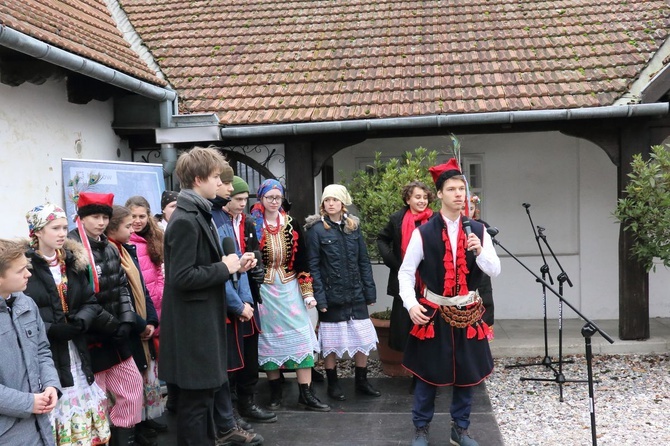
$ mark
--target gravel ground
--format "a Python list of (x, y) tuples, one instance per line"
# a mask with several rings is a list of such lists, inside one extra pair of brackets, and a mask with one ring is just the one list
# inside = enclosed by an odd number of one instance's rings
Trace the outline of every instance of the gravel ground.
[[(494, 414), (497, 420), (506, 446), (537, 446), (592, 445), (592, 436), (587, 383), (564, 383), (563, 388), (563, 402), (559, 401), (559, 386), (552, 371), (543, 366), (516, 368), (504, 368), (508, 364), (540, 362), (542, 358), (503, 358), (495, 360), (495, 371), (486, 383)], [(660, 355), (600, 355), (593, 358), (593, 379), (601, 381), (594, 384), (594, 395), (597, 443), (602, 446), (649, 444), (670, 444), (670, 354)], [(563, 358), (575, 362), (563, 364), (563, 374), (566, 380), (587, 380), (586, 360), (582, 354)], [(343, 377), (354, 376), (351, 361), (338, 361), (339, 375)], [(378, 361), (369, 359), (369, 377), (384, 377)], [(521, 381), (520, 377), (529, 378), (544, 378), (552, 381)], [(322, 363), (315, 367), (320, 371)]]
[[(563, 385), (564, 402), (559, 402), (559, 385), (553, 381), (555, 374), (543, 366), (519, 368), (505, 368), (506, 364), (539, 362), (543, 358), (504, 358), (496, 361), (496, 368), (493, 375), (487, 380), (488, 393), (506, 446), (552, 445), (592, 445), (591, 419), (589, 410), (588, 387), (586, 383), (567, 383)], [(593, 379), (600, 380), (594, 387), (597, 444), (604, 445), (670, 444), (670, 354), (645, 356), (631, 355), (604, 355), (593, 357)], [(564, 358), (575, 360), (574, 364), (563, 364), (563, 374), (567, 380), (587, 380), (586, 360), (583, 355)], [(550, 382), (520, 381), (520, 377), (533, 378), (549, 378)]]

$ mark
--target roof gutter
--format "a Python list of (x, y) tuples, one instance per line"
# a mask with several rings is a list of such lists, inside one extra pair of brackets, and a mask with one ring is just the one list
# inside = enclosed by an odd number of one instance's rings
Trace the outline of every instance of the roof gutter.
[(178, 94), (173, 90), (160, 87), (138, 79), (91, 60), (71, 53), (0, 24), (0, 45), (17, 51), (47, 62), (118, 87), (150, 99), (162, 102), (166, 101), (175, 102)]
[(220, 130), (222, 139), (264, 138), (273, 137), (302, 136), (335, 133), (389, 131), (387, 130), (449, 128), (460, 126), (493, 125), (508, 125), (520, 123), (593, 119), (632, 118), (638, 117), (666, 115), (670, 113), (670, 103), (654, 103), (652, 104), (638, 104), (570, 109), (498, 112), (463, 114), (453, 114), (395, 118), (387, 118), (304, 123), (225, 127)]

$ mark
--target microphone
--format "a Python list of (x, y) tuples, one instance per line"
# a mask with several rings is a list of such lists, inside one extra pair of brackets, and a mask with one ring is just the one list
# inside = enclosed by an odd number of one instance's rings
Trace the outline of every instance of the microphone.
[(495, 227), (489, 227), (488, 229), (487, 227), (487, 232), (491, 237), (495, 237), (499, 232), (499, 229)]
[[(224, 237), (222, 241), (222, 248), (226, 256), (232, 254), (236, 254), (235, 241), (230, 237)], [(234, 287), (237, 287), (238, 281), (238, 273), (231, 274), (231, 280)]]
[(467, 237), (468, 236), (472, 233), (472, 232), (470, 219), (464, 216), (461, 218), (463, 230), (465, 231)]
[(532, 205), (528, 203), (523, 203), (522, 206), (527, 209)]

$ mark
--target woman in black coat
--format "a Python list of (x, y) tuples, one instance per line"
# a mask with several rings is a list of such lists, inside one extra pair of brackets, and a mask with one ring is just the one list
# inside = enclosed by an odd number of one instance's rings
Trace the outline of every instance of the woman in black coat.
[(357, 392), (373, 396), (382, 395), (367, 380), (367, 358), (370, 351), (375, 349), (378, 341), (374, 327), (369, 318), (367, 306), (376, 303), (376, 290), (372, 274), (372, 270), (365, 242), (360, 230), (358, 218), (348, 214), (346, 206), (351, 205), (351, 197), (344, 186), (334, 184), (326, 187), (323, 192), (319, 215), (309, 216), (306, 222), (307, 251), (319, 318), (319, 339), (328, 381), (328, 395), (337, 401), (346, 399), (337, 379), (336, 360), (346, 353), (355, 359), (355, 387)]
[(52, 203), (36, 207), (27, 213), (31, 239), (26, 255), (31, 260), (32, 270), (25, 293), (35, 301), (46, 328), (53, 360), (64, 392), (54, 411), (50, 413), (50, 420), (56, 433), (56, 444), (70, 444), (73, 436), (82, 443), (101, 444), (110, 439), (110, 428), (105, 416), (106, 406), (106, 395), (95, 383), (85, 332), (90, 329), (94, 321), (103, 310), (97, 303), (88, 279), (88, 269), (89, 265), (84, 247), (80, 244), (66, 239), (67, 221), (65, 212)]
[(390, 269), (387, 287), (387, 294), (393, 297), (390, 325), (389, 346), (395, 350), (403, 352), (410, 331), (413, 325), (399, 295), (398, 272), (403, 260), (405, 250), (414, 229), (427, 221), (434, 214), (429, 206), (435, 197), (431, 188), (421, 181), (412, 181), (403, 188), (402, 197), (405, 206), (390, 216), (389, 222), (380, 232), (377, 237), (377, 246), (385, 265)]

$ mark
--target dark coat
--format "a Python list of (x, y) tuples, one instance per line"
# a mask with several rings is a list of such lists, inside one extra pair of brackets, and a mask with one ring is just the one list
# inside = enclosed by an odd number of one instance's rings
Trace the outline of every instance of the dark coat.
[(200, 209), (187, 197), (180, 195), (166, 231), (164, 241), (165, 269), (165, 285), (162, 311), (159, 374), (160, 379), (186, 389), (217, 389), (227, 381), (226, 346), (226, 318), (225, 283), (230, 277), (227, 267), (221, 260), (223, 255), (216, 231), (212, 223), (211, 214)]
[(56, 336), (58, 325), (69, 324), (81, 325), (81, 332), (71, 339), (81, 359), (81, 368), (86, 377), (89, 384), (94, 383), (94, 375), (89, 354), (85, 332), (102, 309), (98, 304), (88, 278), (88, 259), (83, 245), (72, 240), (66, 240), (64, 247), (67, 282), (67, 290), (66, 301), (69, 312), (65, 314), (56, 285), (46, 260), (32, 248), (27, 250), (26, 255), (31, 261), (32, 267), (32, 275), (29, 279), (27, 287), (24, 293), (32, 298), (38, 306), (41, 317), (45, 325), (52, 355), (59, 377), (61, 385), (65, 387), (72, 387), (74, 383), (71, 368), (68, 340)]
[[(367, 306), (376, 302), (376, 290), (372, 274), (372, 270), (365, 242), (359, 228), (352, 231), (343, 225), (335, 223), (324, 217), (331, 229), (326, 229), (318, 214), (308, 217), (305, 225), (309, 266), (313, 282), (313, 288), (318, 310), (327, 309), (326, 313), (318, 311), (319, 320), (325, 322), (339, 322), (354, 319), (365, 319), (369, 318)], [(353, 219), (358, 223), (357, 217), (349, 216)]]
[[(99, 291), (96, 295), (96, 299), (103, 309), (111, 314), (121, 323), (134, 324), (137, 319), (132, 305), (126, 276), (121, 264), (120, 254), (115, 246), (109, 242), (105, 235), (101, 235), (100, 241), (88, 238), (98, 274), (99, 282)], [(93, 370), (96, 373), (107, 370), (130, 357), (132, 353), (127, 339), (122, 339), (113, 335), (102, 335), (98, 333), (89, 333), (88, 340), (92, 360)], [(81, 243), (81, 239), (76, 229), (69, 232), (68, 237)]]
[(403, 302), (399, 294), (398, 272), (402, 262), (401, 247), (402, 237), (401, 233), (403, 219), (405, 215), (410, 209), (407, 205), (391, 215), (387, 224), (380, 232), (377, 237), (377, 246), (384, 263), (389, 269), (389, 276), (387, 284), (387, 294), (393, 297), (390, 321), (389, 339), (388, 343), (391, 348), (398, 351), (404, 351), (405, 345), (411, 329), (413, 325), (408, 312), (403, 306)]
[[(136, 245), (124, 244), (124, 248), (128, 251), (139, 273), (143, 288), (147, 316), (145, 320), (139, 314), (135, 313), (135, 322), (134, 327), (129, 337), (130, 346), (133, 358), (140, 372), (144, 373), (148, 367), (144, 350), (140, 336), (149, 324), (158, 327), (159, 323), (158, 315), (143, 278), (138, 259)], [(156, 354), (154, 345), (151, 340), (148, 344), (151, 358), (155, 360)], [(129, 285), (129, 292), (131, 295), (133, 306), (134, 307), (135, 298), (132, 294), (132, 290)]]

